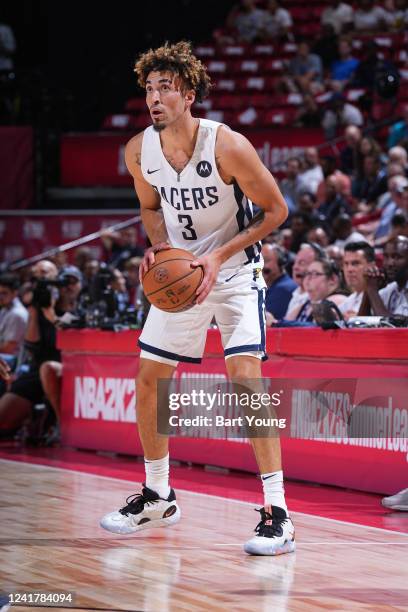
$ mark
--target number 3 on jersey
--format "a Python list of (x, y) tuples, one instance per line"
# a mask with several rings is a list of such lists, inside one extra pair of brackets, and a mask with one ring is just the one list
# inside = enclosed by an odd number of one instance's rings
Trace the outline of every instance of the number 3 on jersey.
[[(192, 219), (190, 215), (178, 215), (178, 220), (180, 224), (183, 224), (184, 230), (188, 230), (182, 232), (182, 235), (185, 240), (197, 240), (197, 235), (193, 227), (193, 224)], [(184, 225), (185, 220), (186, 224)]]

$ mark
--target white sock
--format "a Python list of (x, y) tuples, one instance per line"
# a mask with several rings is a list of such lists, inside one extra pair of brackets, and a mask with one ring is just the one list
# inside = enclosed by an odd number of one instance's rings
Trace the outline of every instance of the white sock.
[(162, 498), (167, 499), (170, 493), (169, 478), (169, 454), (161, 459), (155, 460), (150, 460), (144, 459), (145, 464), (146, 482), (146, 486), (156, 492)]
[(288, 516), (288, 511), (285, 499), (283, 480), (283, 472), (281, 470), (276, 472), (261, 474), (264, 497), (264, 502), (265, 506), (276, 506), (285, 510), (285, 511)]

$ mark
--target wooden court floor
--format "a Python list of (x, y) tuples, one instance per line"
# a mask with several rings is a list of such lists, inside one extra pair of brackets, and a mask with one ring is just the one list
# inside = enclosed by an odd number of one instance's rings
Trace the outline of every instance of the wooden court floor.
[[(297, 553), (274, 558), (246, 556), (241, 545), (251, 534), (258, 517), (249, 503), (181, 491), (177, 494), (183, 514), (183, 520), (173, 528), (144, 531), (133, 536), (114, 536), (99, 528), (98, 521), (103, 514), (123, 505), (124, 497), (137, 489), (130, 483), (105, 477), (29, 464), (0, 460), (1, 478), (0, 509), (0, 576), (2, 593), (28, 591), (75, 591), (74, 609), (106, 611), (186, 611), (217, 610), (274, 612), (289, 611), (355, 610), (376, 611), (408, 610), (408, 535), (293, 512), (297, 538)], [(19, 606), (11, 609), (33, 611), (45, 610), (40, 607)]]

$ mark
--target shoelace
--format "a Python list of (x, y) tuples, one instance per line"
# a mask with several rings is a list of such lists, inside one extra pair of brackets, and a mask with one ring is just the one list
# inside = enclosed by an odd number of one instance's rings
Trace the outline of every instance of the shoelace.
[(148, 490), (144, 488), (142, 491), (142, 494), (136, 494), (129, 496), (126, 500), (126, 505), (118, 511), (123, 515), (127, 517), (129, 513), (132, 514), (137, 514), (143, 511), (145, 505), (156, 503), (158, 499), (156, 495), (149, 494)]
[(287, 519), (287, 516), (278, 517), (274, 516), (267, 512), (266, 512), (264, 508), (254, 509), (261, 514), (261, 520), (256, 527), (255, 531), (259, 536), (268, 537), (280, 537), (283, 533), (282, 526)]

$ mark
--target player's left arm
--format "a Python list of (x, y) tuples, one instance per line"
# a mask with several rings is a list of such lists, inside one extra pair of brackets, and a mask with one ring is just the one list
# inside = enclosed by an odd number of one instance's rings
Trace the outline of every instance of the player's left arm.
[(197, 291), (197, 302), (200, 303), (205, 299), (215, 283), (219, 268), (222, 264), (234, 255), (264, 238), (286, 220), (288, 213), (287, 205), (272, 175), (261, 161), (255, 149), (245, 137), (222, 126), (219, 131), (216, 148), (217, 167), (223, 179), (227, 182), (236, 182), (247, 197), (263, 210), (263, 214), (232, 239), (206, 256), (200, 258), (200, 263), (204, 268), (204, 276), (203, 281)]

